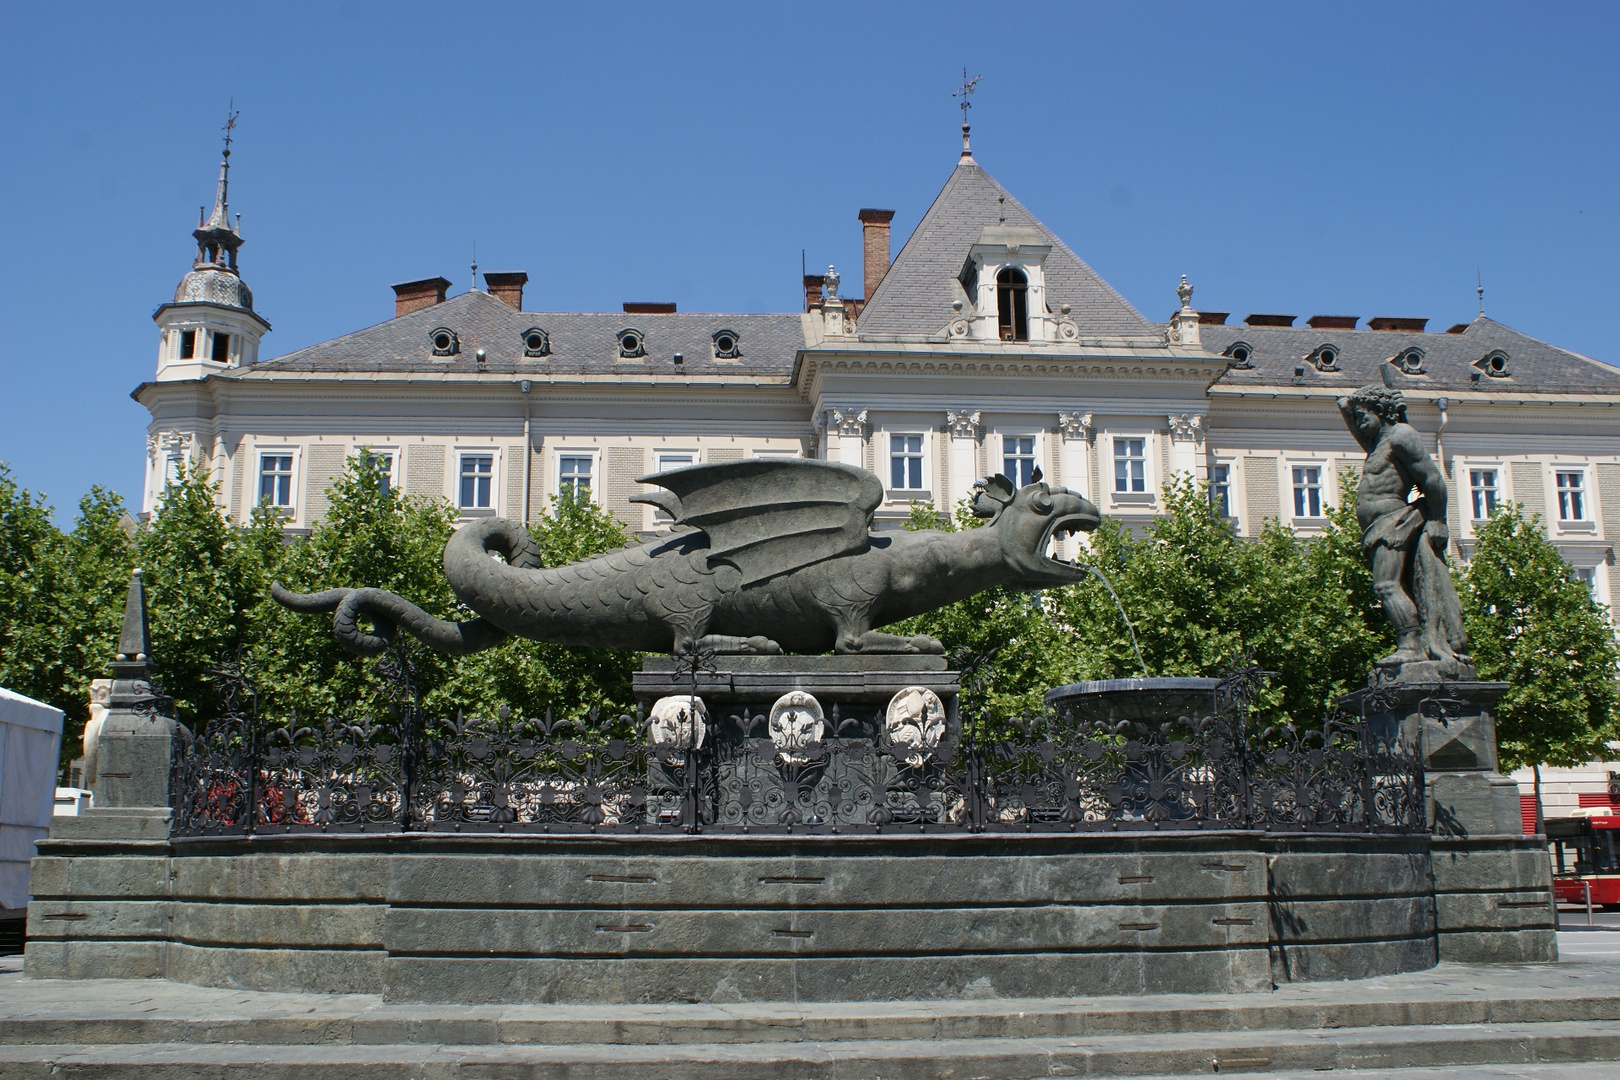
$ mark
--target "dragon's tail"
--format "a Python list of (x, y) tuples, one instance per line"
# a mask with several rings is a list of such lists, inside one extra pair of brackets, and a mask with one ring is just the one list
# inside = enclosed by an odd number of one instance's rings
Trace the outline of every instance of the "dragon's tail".
[[(272, 583), (271, 590), (273, 599), (292, 610), (307, 613), (332, 611), (334, 633), (340, 645), (349, 652), (364, 656), (377, 655), (388, 647), (397, 629), (402, 629), (436, 651), (454, 654), (468, 654), (490, 648), (502, 642), (509, 635), (482, 617), (459, 623), (436, 618), (398, 595), (376, 588), (334, 589), (306, 595), (290, 592), (277, 583)], [(372, 621), (375, 633), (360, 629), (358, 619), (363, 616)]]

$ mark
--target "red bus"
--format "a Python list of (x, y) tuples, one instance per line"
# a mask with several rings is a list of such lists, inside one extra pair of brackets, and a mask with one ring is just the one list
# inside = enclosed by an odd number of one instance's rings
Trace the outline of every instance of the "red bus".
[(1557, 900), (1561, 903), (1584, 906), (1590, 887), (1590, 903), (1608, 908), (1620, 908), (1620, 808), (1606, 811), (1587, 811), (1591, 816), (1545, 819), (1546, 836), (1553, 849), (1554, 871), (1553, 885)]

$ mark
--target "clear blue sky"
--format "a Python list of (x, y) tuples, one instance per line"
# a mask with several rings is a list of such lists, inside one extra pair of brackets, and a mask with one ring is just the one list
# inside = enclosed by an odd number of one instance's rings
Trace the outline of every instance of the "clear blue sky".
[(626, 299), (678, 301), (682, 310), (797, 310), (801, 247), (813, 270), (835, 262), (859, 293), (859, 207), (895, 208), (896, 250), (954, 166), (959, 118), (950, 95), (965, 65), (983, 77), (971, 115), (977, 159), (1149, 317), (1170, 313), (1178, 274), (1187, 273), (1205, 310), (1428, 316), (1433, 330), (1473, 317), (1478, 267), (1491, 316), (1562, 346), (1614, 363), (1620, 214), (1616, 207), (1619, 5), (1605, 4), (700, 4), (8, 4), (0, 94), (0, 264), (0, 459), (65, 512), (95, 483), (138, 503), (146, 414), (127, 394), (153, 371), (157, 335), (150, 317), (189, 267), (197, 206), (211, 200), (227, 98), (241, 110), (230, 202), (244, 217), (243, 274), (273, 328), (262, 355), (274, 356), (389, 318), (392, 282), (442, 273), (465, 290), (473, 242), (482, 270), (527, 270), (530, 308), (614, 311)]

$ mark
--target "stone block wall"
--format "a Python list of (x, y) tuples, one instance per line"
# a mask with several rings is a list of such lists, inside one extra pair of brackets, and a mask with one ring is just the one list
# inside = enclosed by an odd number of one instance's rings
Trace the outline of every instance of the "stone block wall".
[(1370, 976), (1430, 967), (1437, 957), (1435, 899), (1424, 838), (1267, 837), (1237, 834), (809, 838), (755, 837), (472, 837), (414, 834), (179, 842), (136, 856), (88, 841), (46, 841), (36, 867), (26, 972), (33, 977), (152, 977), (247, 989), (380, 993), (394, 1000), (599, 1002), (880, 1000), (1269, 990), (1276, 981)]

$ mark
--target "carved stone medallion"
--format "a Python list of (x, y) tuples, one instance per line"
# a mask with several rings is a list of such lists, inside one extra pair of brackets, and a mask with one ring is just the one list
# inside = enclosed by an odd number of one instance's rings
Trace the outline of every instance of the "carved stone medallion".
[(820, 742), (825, 734), (826, 727), (823, 709), (815, 697), (803, 691), (790, 691), (776, 701), (770, 712), (768, 728), (771, 739), (781, 760), (791, 764), (806, 764), (812, 759), (802, 752), (807, 745)]
[(661, 697), (652, 706), (649, 718), (649, 741), (654, 748), (682, 751), (701, 749), (707, 729), (707, 709), (701, 698), (685, 695)]
[(924, 687), (913, 686), (900, 691), (890, 701), (885, 715), (884, 736), (889, 747), (911, 767), (921, 766), (936, 750), (945, 732), (946, 720), (944, 704), (936, 693)]

